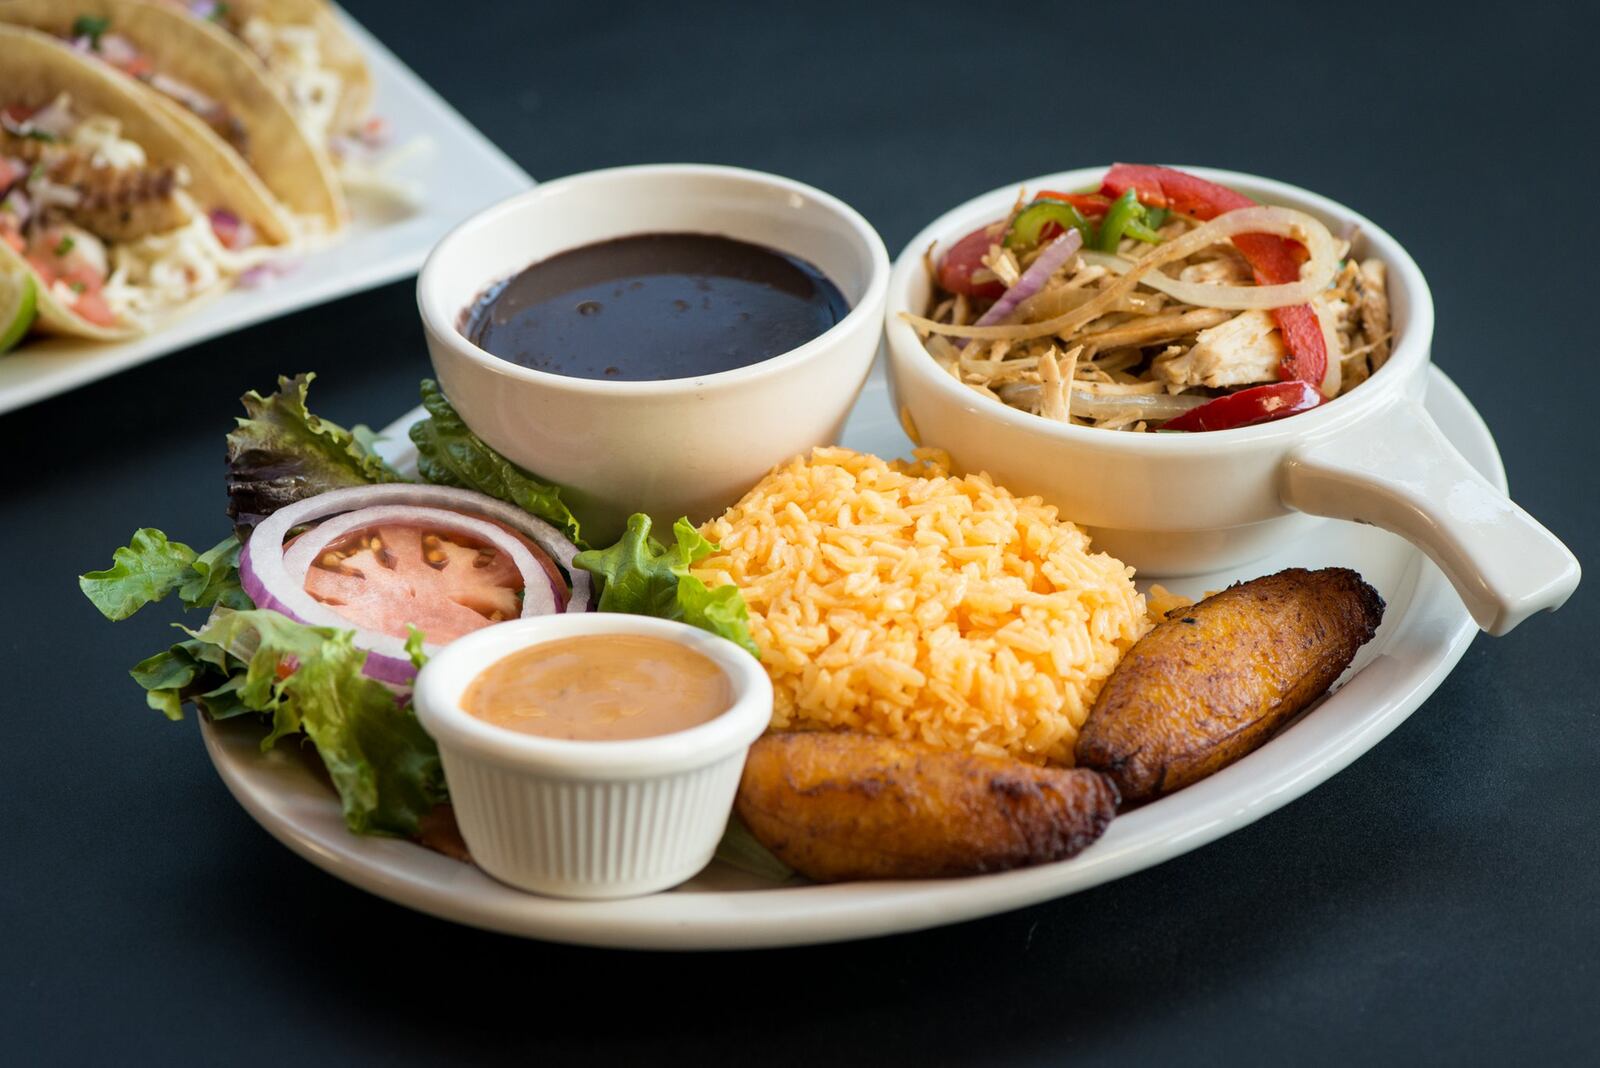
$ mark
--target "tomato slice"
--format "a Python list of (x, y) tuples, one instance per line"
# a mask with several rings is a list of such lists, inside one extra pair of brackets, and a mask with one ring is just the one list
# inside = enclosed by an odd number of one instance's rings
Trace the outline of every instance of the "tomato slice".
[(987, 253), (991, 245), (999, 243), (1001, 238), (997, 227), (992, 224), (974, 231), (956, 242), (946, 253), (938, 267), (938, 283), (947, 292), (988, 299), (997, 299), (1005, 292), (1005, 287), (997, 278), (975, 284), (972, 279), (973, 272), (983, 269), (982, 259)]
[[(70, 306), (75, 315), (94, 325), (109, 327), (117, 325), (119, 319), (101, 295), (105, 279), (99, 267), (80, 247), (80, 242), (67, 231), (54, 227), (46, 227), (33, 234), (26, 243), (24, 254), (27, 261), (37, 272), (46, 288), (59, 283), (67, 284), (76, 295)], [(7, 236), (7, 243), (15, 245)]]
[[(513, 560), (503, 551), (456, 532), (432, 531), (414, 526), (388, 524), (354, 531), (325, 549), (307, 571), (304, 590), (358, 627), (404, 638), (410, 625), (426, 632), (429, 642), (442, 645), (480, 628), (522, 615), (523, 578)], [(544, 551), (520, 533), (514, 532), (563, 591), (559, 570)]]
[(72, 311), (81, 318), (92, 324), (105, 327), (112, 327), (118, 325), (119, 319), (99, 291), (85, 291), (77, 297), (72, 306)]

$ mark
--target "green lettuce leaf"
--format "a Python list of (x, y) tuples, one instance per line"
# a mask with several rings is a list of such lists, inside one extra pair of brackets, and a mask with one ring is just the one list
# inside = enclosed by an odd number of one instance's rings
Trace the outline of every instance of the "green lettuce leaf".
[[(146, 690), (147, 703), (174, 721), (182, 718), (183, 704), (193, 702), (215, 721), (253, 712), (268, 716), (272, 728), (261, 744), (264, 751), (290, 735), (304, 734), (314, 743), (338, 792), (347, 826), (355, 833), (413, 836), (421, 819), (447, 797), (438, 751), (407, 703), (401, 703), (390, 689), (361, 673), (367, 653), (353, 645), (353, 632), (302, 625), (272, 610), (238, 609), (217, 603), (209, 619), (186, 639), (136, 665), (129, 674)], [(420, 656), (421, 633), (417, 631), (415, 656)]]
[(208, 608), (219, 605), (237, 609), (254, 607), (238, 581), (237, 564), (240, 545), (233, 535), (199, 556), (188, 545), (170, 540), (163, 532), (150, 527), (136, 531), (128, 546), (114, 550), (112, 568), (85, 573), (78, 578), (81, 591), (108, 619), (116, 621), (128, 618), (142, 608), (177, 592), (186, 608)]
[(223, 719), (251, 711), (234, 694), (238, 688), (226, 653), (218, 647), (191, 638), (180, 642), (134, 666), (129, 673), (146, 692), (147, 704), (173, 721), (182, 720), (184, 703), (193, 702), (213, 719)]
[(279, 391), (264, 397), (254, 390), (240, 398), (248, 417), (237, 419), (237, 427), (227, 435), (227, 473), (228, 512), (241, 536), (276, 510), (301, 499), (339, 488), (405, 480), (371, 450), (371, 433), (362, 428), (351, 431), (319, 418), (308, 410), (305, 399), (315, 374), (308, 373), (279, 378)]
[(145, 689), (148, 706), (164, 713), (169, 720), (177, 721), (183, 718), (184, 691), (193, 683), (202, 669), (195, 659), (179, 646), (175, 646), (136, 664), (129, 673), (141, 687)]
[(401, 703), (390, 689), (361, 673), (367, 654), (353, 644), (353, 632), (302, 625), (269, 610), (235, 611), (220, 607), (204, 627), (192, 633), (194, 641), (220, 648), (241, 668), (222, 692), (248, 709), (272, 715), (272, 730), (261, 746), (267, 750), (283, 737), (302, 732), (315, 744), (340, 797), (346, 823), (354, 833), (414, 836), (420, 820), (447, 797), (438, 751), (408, 704)]
[(187, 608), (207, 608), (219, 605), (238, 610), (249, 609), (255, 607), (240, 585), (237, 565), (241, 548), (238, 538), (232, 534), (216, 546), (197, 557), (192, 566), (193, 573), (180, 587), (178, 593)]
[(164, 533), (153, 528), (143, 528), (135, 532), (128, 546), (115, 550), (111, 568), (80, 575), (79, 582), (81, 591), (107, 619), (116, 621), (128, 618), (144, 606), (161, 600), (176, 590), (186, 587), (195, 579), (197, 554), (187, 545), (169, 540)]
[(600, 582), (599, 610), (651, 616), (681, 621), (734, 641), (758, 658), (760, 652), (749, 630), (748, 609), (737, 586), (731, 584), (712, 588), (690, 573), (690, 566), (718, 550), (716, 544), (706, 539), (683, 517), (674, 524), (674, 545), (665, 548), (650, 534), (652, 522), (644, 513), (631, 516), (621, 540), (607, 549), (582, 551), (574, 560), (576, 566), (592, 573)]
[(418, 451), (418, 473), (429, 483), (475, 490), (513, 505), (561, 529), (572, 542), (582, 547), (578, 522), (561, 498), (559, 487), (543, 482), (494, 451), (467, 427), (433, 379), (421, 382), (422, 401), (430, 417), (412, 426), (409, 434)]

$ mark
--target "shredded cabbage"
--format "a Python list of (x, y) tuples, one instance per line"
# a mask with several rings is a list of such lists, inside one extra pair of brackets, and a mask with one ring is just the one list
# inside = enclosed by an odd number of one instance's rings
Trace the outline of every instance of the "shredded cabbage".
[(314, 26), (274, 23), (253, 16), (241, 26), (240, 37), (261, 58), (277, 81), (283, 86), (289, 103), (300, 125), (317, 144), (325, 144), (334, 131), (333, 127), (343, 89), (339, 74), (323, 65), (320, 36)]
[(107, 116), (93, 116), (82, 120), (73, 128), (67, 142), (74, 147), (89, 150), (92, 165), (100, 168), (123, 169), (145, 166), (147, 158), (142, 146), (121, 136), (121, 124), (117, 119)]
[(111, 272), (102, 294), (108, 306), (120, 318), (147, 325), (172, 310), (208, 292), (241, 273), (270, 259), (278, 250), (263, 246), (233, 251), (221, 245), (206, 214), (197, 210), (188, 224), (173, 230), (111, 247)]

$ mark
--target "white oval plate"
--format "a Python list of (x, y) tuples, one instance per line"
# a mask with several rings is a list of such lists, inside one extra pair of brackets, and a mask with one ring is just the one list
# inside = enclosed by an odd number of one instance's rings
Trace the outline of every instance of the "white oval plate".
[[(915, 930), (990, 915), (1073, 893), (1151, 866), (1219, 838), (1273, 811), (1334, 775), (1385, 737), (1436, 689), (1478, 632), (1441, 573), (1411, 545), (1375, 528), (1330, 521), (1298, 546), (1250, 566), (1247, 574), (1213, 574), (1170, 584), (1190, 595), (1291, 566), (1355, 568), (1383, 594), (1388, 606), (1384, 623), (1335, 691), (1258, 751), (1204, 781), (1114, 820), (1100, 841), (1072, 860), (998, 874), (948, 880), (778, 886), (716, 863), (677, 890), (625, 901), (583, 902), (539, 897), (503, 886), (474, 867), (401, 840), (357, 837), (346, 830), (335, 797), (300, 759), (284, 752), (259, 753), (260, 727), (238, 720), (202, 726), (208, 753), (233, 795), (264, 828), (303, 857), (345, 881), (400, 904), (450, 920), (505, 933), (578, 944), (659, 949), (747, 948), (818, 943)], [(1428, 409), (1457, 448), (1496, 486), (1505, 490), (1505, 475), (1491, 435), (1466, 398), (1436, 367), (1430, 373)], [(843, 444), (889, 457), (910, 449), (891, 412), (881, 373), (873, 373), (846, 427)], [(414, 461), (402, 431), (421, 414), (419, 408), (388, 428), (395, 463)]]

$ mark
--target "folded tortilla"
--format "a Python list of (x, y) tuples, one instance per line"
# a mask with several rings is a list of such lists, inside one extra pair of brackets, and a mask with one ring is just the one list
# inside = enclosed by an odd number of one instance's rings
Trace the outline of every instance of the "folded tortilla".
[[(210, 155), (232, 157), (254, 173), (249, 177), (253, 195), (273, 198), (285, 209), (281, 224), (263, 232), (278, 242), (292, 233), (328, 235), (341, 229), (349, 215), (327, 148), (309, 137), (257, 58), (215, 22), (196, 18), (160, 0), (0, 0), (0, 21), (33, 28), (72, 44), (78, 55), (100, 61), (138, 87), (143, 99), (160, 108)], [(112, 36), (131, 44), (151, 70), (131, 77), (109, 62), (110, 46), (98, 43)], [(94, 38), (80, 32), (87, 23), (100, 31)], [(213, 121), (198, 108), (212, 104)], [(217, 112), (226, 116), (226, 123), (214, 121)]]
[[(43, 108), (65, 96), (80, 119), (110, 118), (119, 126), (118, 138), (139, 147), (146, 163), (120, 170), (111, 164), (85, 163), (93, 154), (70, 145), (64, 147), (78, 158), (80, 185), (100, 198), (92, 207), (107, 229), (97, 233), (93, 224), (76, 224), (103, 243), (108, 254), (127, 241), (113, 234), (149, 203), (123, 195), (143, 181), (178, 175), (187, 213), (183, 227), (207, 226), (221, 212), (255, 233), (258, 246), (284, 245), (292, 235), (281, 208), (237, 155), (218, 152), (210, 141), (197, 137), (190, 126), (175, 120), (169, 109), (150, 106), (148, 91), (101, 63), (88, 60), (48, 34), (12, 25), (0, 25), (0, 68), (6, 75), (0, 86), (0, 107)], [(156, 323), (129, 318), (112, 326), (96, 325), (79, 315), (20, 252), (0, 240), (0, 269), (28, 271), (39, 281), (37, 328), (49, 332), (107, 340), (137, 336)], [(221, 273), (207, 291), (185, 291), (184, 299), (159, 306), (161, 320), (192, 308), (232, 280)], [(12, 135), (14, 147), (33, 145), (40, 153), (49, 150), (52, 139)], [(181, 232), (156, 233), (176, 248), (183, 243)], [(88, 210), (80, 205), (66, 212)]]
[[(208, 9), (189, 0), (159, 0), (182, 11), (189, 17), (232, 35), (264, 68), (268, 77), (302, 118), (302, 123), (317, 141), (356, 134), (371, 111), (374, 94), (373, 78), (361, 48), (345, 28), (327, 0), (231, 0)], [(289, 53), (301, 52), (291, 44), (304, 33), (311, 35), (317, 70), (332, 75), (332, 86), (308, 86), (296, 63), (284, 61)], [(307, 98), (322, 93), (325, 87), (337, 95), (330, 109), (310, 108)], [(316, 111), (327, 117), (312, 121), (309, 112)], [(301, 53), (293, 58), (302, 62), (308, 58)]]

